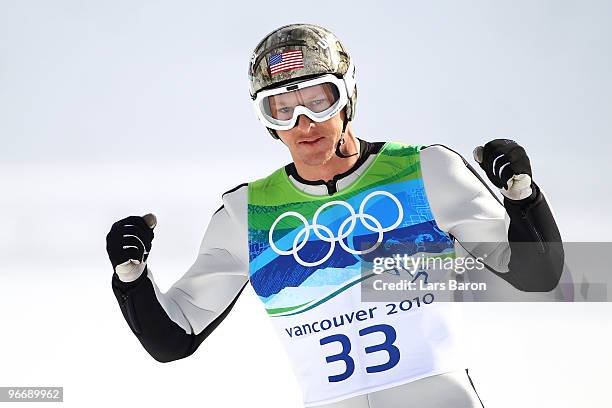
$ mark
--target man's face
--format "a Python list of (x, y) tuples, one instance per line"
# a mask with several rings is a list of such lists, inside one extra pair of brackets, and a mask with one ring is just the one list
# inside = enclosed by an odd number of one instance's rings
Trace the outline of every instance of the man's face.
[[(325, 163), (333, 157), (336, 145), (340, 137), (343, 124), (343, 119), (344, 111), (323, 122), (316, 122), (304, 115), (300, 115), (294, 128), (284, 131), (278, 130), (277, 134), (288, 147), (294, 160), (309, 165), (320, 165)], [(333, 104), (334, 96), (331, 90), (324, 86), (319, 86), (302, 89), (298, 92), (294, 92), (278, 95), (270, 98), (270, 105), (273, 116), (282, 119), (288, 119), (292, 116), (294, 108), (299, 105), (304, 106), (313, 111), (318, 112), (325, 110)]]
[(311, 166), (321, 165), (329, 161), (333, 156), (342, 131), (344, 110), (326, 121), (322, 122), (316, 122), (304, 115), (300, 115), (295, 127), (289, 130), (284, 131), (280, 130), (276, 131), (279, 137), (289, 149), (294, 161), (298, 161)]

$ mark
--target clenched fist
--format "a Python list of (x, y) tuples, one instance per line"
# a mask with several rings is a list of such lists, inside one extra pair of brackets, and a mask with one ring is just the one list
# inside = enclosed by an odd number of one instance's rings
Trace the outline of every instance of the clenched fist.
[(512, 200), (520, 200), (531, 196), (532, 192), (532, 173), (530, 161), (524, 149), (513, 140), (505, 139), (495, 139), (485, 144), (484, 147), (479, 146), (474, 151), (474, 158), (485, 172), (492, 183), (499, 188), (502, 194), (506, 197)]
[(156, 217), (152, 214), (148, 214), (142, 217), (140, 216), (130, 216), (114, 223), (106, 237), (106, 247), (109, 258), (114, 269), (120, 279), (125, 282), (130, 282), (136, 280), (144, 271), (154, 236), (153, 229), (156, 224)]

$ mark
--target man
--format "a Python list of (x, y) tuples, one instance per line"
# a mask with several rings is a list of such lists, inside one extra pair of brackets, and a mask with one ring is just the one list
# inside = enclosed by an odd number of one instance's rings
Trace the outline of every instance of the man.
[[(394, 314), (395, 302), (377, 306), (361, 300), (359, 283), (368, 281), (361, 271), (368, 266), (368, 254), (385, 242), (414, 243), (426, 235), (437, 242), (435, 254), (459, 253), (462, 242), (503, 242), (487, 257), (487, 268), (496, 275), (522, 291), (550, 291), (557, 285), (564, 256), (548, 249), (546, 242), (560, 242), (560, 235), (542, 192), (532, 180), (529, 162), (524, 150), (510, 139), (488, 142), (477, 156), (484, 171), (505, 197), (502, 205), (462, 157), (444, 146), (410, 146), (394, 143), (371, 143), (357, 138), (351, 125), (357, 99), (354, 62), (340, 41), (329, 30), (309, 24), (293, 24), (277, 29), (264, 38), (256, 48), (249, 66), (250, 90), (257, 115), (273, 137), (281, 140), (288, 148), (294, 162), (262, 179), (238, 186), (222, 195), (223, 205), (212, 216), (195, 263), (166, 293), (159, 292), (146, 261), (153, 237), (154, 216), (131, 216), (114, 224), (107, 237), (107, 250), (114, 270), (112, 286), (125, 319), (146, 350), (161, 363), (189, 357), (226, 316), (249, 280), (278, 330), (302, 388), (305, 406), (346, 407), (470, 407), (482, 406), (460, 357), (451, 316), (442, 301)], [(534, 242), (519, 260), (511, 244), (515, 242)], [(534, 273), (524, 271), (525, 258), (541, 267)]]

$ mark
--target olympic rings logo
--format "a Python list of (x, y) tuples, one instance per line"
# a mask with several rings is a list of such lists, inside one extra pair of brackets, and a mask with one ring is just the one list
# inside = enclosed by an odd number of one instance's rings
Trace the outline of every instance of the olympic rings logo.
[[(375, 250), (382, 242), (384, 233), (392, 230), (399, 226), (403, 218), (403, 209), (399, 200), (391, 193), (384, 191), (374, 191), (367, 195), (359, 206), (358, 213), (345, 201), (337, 200), (326, 203), (318, 208), (313, 217), (311, 225), (301, 213), (289, 211), (279, 216), (272, 225), (269, 231), (269, 242), (272, 249), (279, 255), (292, 255), (300, 265), (308, 267), (318, 266), (328, 260), (333, 252), (337, 243), (346, 251), (355, 255), (366, 254)], [(373, 216), (364, 212), (364, 208), (369, 200), (376, 196), (386, 196), (397, 206), (398, 212), (397, 220), (392, 225), (385, 227)], [(273, 233), (276, 226), (281, 220), (288, 217), (297, 217), (305, 226), (295, 235), (291, 250), (284, 250), (277, 247), (273, 239)], [(370, 248), (363, 250), (357, 250), (350, 247), (343, 241), (352, 233), (355, 228), (357, 220), (367, 229), (378, 234), (376, 243)], [(327, 254), (319, 261), (309, 262), (301, 259), (298, 252), (305, 246), (310, 236), (311, 230), (319, 239), (330, 244)], [(340, 225), (336, 234), (326, 226), (318, 223), (319, 216), (327, 208), (338, 205), (347, 209), (350, 214)]]

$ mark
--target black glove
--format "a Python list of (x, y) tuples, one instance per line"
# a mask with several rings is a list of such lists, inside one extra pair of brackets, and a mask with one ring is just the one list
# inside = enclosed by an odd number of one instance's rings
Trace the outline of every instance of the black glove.
[(532, 178), (532, 172), (529, 159), (524, 149), (513, 140), (505, 139), (495, 139), (485, 144), (482, 150), (480, 160), (477, 159), (481, 168), (485, 171), (490, 181), (496, 186), (501, 189), (508, 190), (508, 181), (514, 176), (524, 174)]
[(152, 241), (154, 237), (153, 229), (154, 225), (148, 224), (147, 219), (150, 215), (144, 217), (138, 216), (131, 216), (114, 223), (106, 237), (106, 249), (113, 268), (132, 260), (142, 263), (146, 262), (152, 245)]

